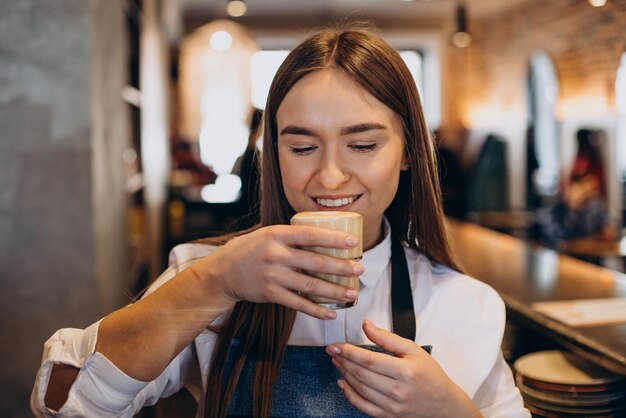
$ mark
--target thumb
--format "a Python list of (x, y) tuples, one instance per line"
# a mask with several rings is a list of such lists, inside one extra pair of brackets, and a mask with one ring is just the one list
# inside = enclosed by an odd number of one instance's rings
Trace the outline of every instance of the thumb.
[(369, 339), (375, 344), (381, 347), (386, 351), (394, 354), (399, 357), (403, 357), (407, 355), (417, 356), (426, 355), (426, 352), (413, 341), (402, 337), (387, 330), (378, 327), (368, 320), (364, 320), (362, 327), (368, 339)]

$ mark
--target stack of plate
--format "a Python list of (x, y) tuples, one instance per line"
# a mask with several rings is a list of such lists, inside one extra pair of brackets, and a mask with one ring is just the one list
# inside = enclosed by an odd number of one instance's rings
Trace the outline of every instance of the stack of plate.
[(523, 396), (526, 406), (534, 416), (549, 418), (568, 417), (626, 417), (626, 378), (598, 366), (574, 354), (557, 350), (537, 352), (520, 357), (514, 364), (517, 384)]

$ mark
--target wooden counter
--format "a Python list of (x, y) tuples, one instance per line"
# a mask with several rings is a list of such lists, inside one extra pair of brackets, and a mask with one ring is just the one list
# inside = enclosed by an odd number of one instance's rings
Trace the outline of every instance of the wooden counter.
[(586, 256), (613, 257), (626, 257), (626, 236), (616, 240), (604, 240), (588, 238), (581, 238), (563, 242), (559, 250), (567, 254)]
[(477, 225), (450, 220), (448, 224), (453, 248), (462, 266), (468, 274), (490, 285), (499, 292), (505, 302), (510, 319), (537, 331), (568, 349), (615, 372), (626, 375), (626, 323), (597, 326), (578, 327), (574, 328), (540, 313), (531, 307), (534, 302), (558, 300), (569, 300), (626, 297), (626, 275), (572, 258), (541, 247), (533, 246), (514, 237), (496, 232)]

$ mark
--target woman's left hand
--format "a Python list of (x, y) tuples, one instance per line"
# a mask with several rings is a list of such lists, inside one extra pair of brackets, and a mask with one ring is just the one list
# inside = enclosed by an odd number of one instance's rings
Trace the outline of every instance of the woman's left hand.
[(326, 351), (332, 358), (333, 363), (343, 375), (345, 380), (339, 380), (338, 384), (349, 402), (360, 411), (373, 417), (432, 417), (436, 416), (465, 417), (481, 416), (469, 397), (450, 379), (432, 357), (414, 342), (377, 327), (367, 319), (362, 325), (366, 335), (373, 343), (396, 355), (375, 352), (346, 343), (335, 343), (328, 346)]

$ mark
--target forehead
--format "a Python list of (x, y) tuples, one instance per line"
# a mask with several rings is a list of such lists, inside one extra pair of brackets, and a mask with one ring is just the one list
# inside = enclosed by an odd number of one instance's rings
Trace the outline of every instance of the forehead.
[(278, 124), (304, 122), (332, 124), (333, 122), (342, 123), (362, 123), (366, 121), (376, 121), (381, 123), (394, 124), (399, 123), (399, 118), (395, 112), (376, 98), (353, 79), (339, 70), (333, 69), (323, 69), (308, 74), (298, 81), (286, 95), (278, 109), (276, 117)]

